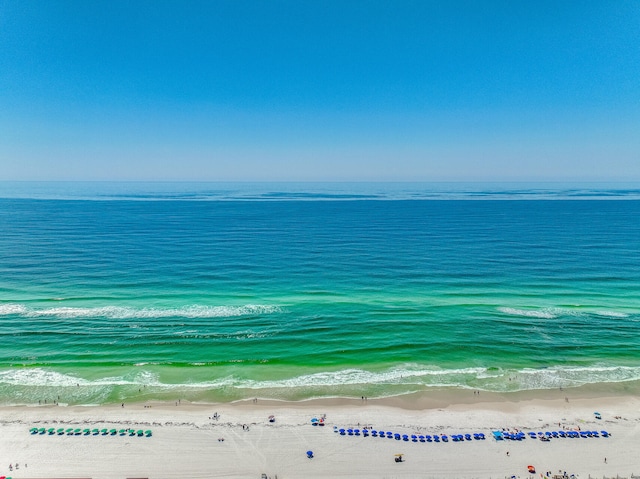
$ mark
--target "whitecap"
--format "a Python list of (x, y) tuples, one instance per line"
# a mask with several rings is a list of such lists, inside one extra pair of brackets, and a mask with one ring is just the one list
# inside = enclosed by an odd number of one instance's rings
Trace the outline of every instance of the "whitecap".
[(109, 319), (138, 319), (178, 317), (192, 319), (205, 318), (217, 318), (280, 313), (282, 310), (279, 306), (250, 304), (238, 306), (214, 306), (192, 305), (175, 308), (136, 308), (119, 306), (85, 307), (31, 308), (21, 304), (9, 303), (0, 305), (0, 316), (13, 315), (20, 315), (26, 317), (50, 317), (64, 319), (71, 319), (81, 317), (103, 317)]
[(508, 307), (499, 307), (498, 311), (508, 315), (544, 319), (553, 319), (557, 317), (557, 315), (549, 309), (535, 310), (530, 310), (520, 309)]

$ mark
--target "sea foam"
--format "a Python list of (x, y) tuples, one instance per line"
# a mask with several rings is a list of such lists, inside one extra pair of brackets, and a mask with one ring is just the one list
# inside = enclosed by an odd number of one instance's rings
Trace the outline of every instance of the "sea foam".
[(0, 316), (17, 315), (24, 317), (51, 317), (63, 319), (69, 319), (87, 317), (100, 317), (110, 319), (150, 319), (176, 317), (189, 319), (229, 317), (255, 315), (272, 314), (282, 312), (280, 306), (250, 304), (238, 306), (213, 306), (193, 305), (174, 308), (139, 308), (116, 306), (94, 307), (66, 307), (42, 308), (28, 307), (22, 304), (9, 303), (0, 305)]

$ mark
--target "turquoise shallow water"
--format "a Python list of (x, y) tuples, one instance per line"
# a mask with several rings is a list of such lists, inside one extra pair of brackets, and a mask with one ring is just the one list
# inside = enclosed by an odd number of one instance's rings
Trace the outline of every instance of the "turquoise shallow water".
[(356, 185), (58, 184), (0, 184), (0, 334), (5, 347), (0, 350), (0, 403), (56, 401), (75, 404), (98, 404), (137, 400), (184, 398), (199, 401), (227, 401), (251, 397), (294, 399), (334, 396), (386, 396), (445, 387), (506, 391), (640, 380), (640, 190), (616, 185)]

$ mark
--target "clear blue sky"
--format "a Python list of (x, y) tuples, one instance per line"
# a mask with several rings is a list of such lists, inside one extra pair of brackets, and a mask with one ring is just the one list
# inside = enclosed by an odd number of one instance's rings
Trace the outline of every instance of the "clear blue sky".
[(640, 180), (640, 1), (626, 1), (347, 1), (276, 0), (180, 1), (64, 1), (0, 0), (0, 180), (345, 180)]

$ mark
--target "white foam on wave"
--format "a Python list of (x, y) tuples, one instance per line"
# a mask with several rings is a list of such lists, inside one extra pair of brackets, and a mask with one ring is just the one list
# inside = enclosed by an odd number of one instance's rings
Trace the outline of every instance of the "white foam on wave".
[(15, 369), (4, 371), (0, 371), (0, 384), (5, 384), (13, 386), (49, 387), (98, 386), (131, 385), (144, 385), (160, 386), (161, 384), (158, 379), (157, 375), (148, 371), (138, 371), (130, 376), (116, 377), (107, 377), (94, 380), (89, 380), (66, 374), (40, 368), (35, 368), (31, 369)]
[(621, 312), (611, 311), (597, 311), (594, 313), (600, 316), (614, 318), (628, 318), (629, 314)]
[(208, 385), (217, 387), (226, 386), (250, 389), (266, 389), (345, 386), (364, 385), (419, 385), (442, 386), (461, 385), (466, 382), (464, 378), (474, 377), (484, 372), (486, 368), (470, 368), (445, 370), (413, 366), (405, 366), (390, 369), (386, 371), (373, 372), (359, 369), (350, 369), (322, 372), (277, 380), (255, 380), (239, 379), (232, 377), (223, 378)]
[(557, 317), (556, 313), (550, 309), (534, 310), (530, 310), (520, 309), (509, 307), (499, 307), (498, 311), (508, 315), (543, 319), (553, 319)]
[(140, 363), (136, 369), (120, 376), (106, 377), (89, 380), (72, 375), (40, 368), (0, 370), (0, 387), (72, 388), (79, 386), (78, 393), (89, 390), (105, 399), (112, 388), (122, 386), (136, 390), (143, 385), (151, 388), (155, 391), (196, 391), (223, 389), (230, 390), (294, 390), (315, 389), (334, 394), (341, 390), (358, 390), (364, 387), (379, 386), (382, 394), (386, 391), (397, 394), (398, 388), (406, 392), (407, 388), (414, 391), (437, 387), (471, 388), (498, 392), (551, 389), (601, 383), (614, 383), (640, 380), (640, 367), (600, 365), (586, 366), (561, 366), (535, 369), (529, 368), (517, 370), (479, 367), (455, 369), (446, 369), (414, 364), (407, 364), (380, 371), (368, 371), (354, 368), (341, 370), (320, 372), (279, 379), (263, 379), (244, 378), (233, 375), (202, 381), (190, 381), (187, 370), (176, 383), (162, 382), (158, 374), (145, 369), (146, 363)]
[(208, 306), (194, 305), (175, 308), (137, 308), (116, 306), (94, 307), (66, 307), (44, 308), (31, 308), (21, 304), (10, 303), (0, 305), (0, 316), (19, 315), (26, 317), (49, 317), (65, 319), (71, 319), (79, 317), (102, 317), (110, 319), (137, 319), (178, 317), (191, 319), (198, 318), (210, 318), (243, 316), (259, 314), (270, 314), (282, 312), (281, 307), (270, 305), (256, 305), (252, 304), (237, 306)]
[(513, 378), (514, 384), (520, 389), (547, 389), (561, 387), (574, 387), (591, 384), (604, 383), (616, 383), (640, 380), (640, 367), (621, 366), (593, 365), (591, 366), (561, 366), (538, 369), (524, 369), (518, 372)]
[(22, 315), (26, 313), (28, 309), (24, 305), (11, 303), (5, 304), (0, 304), (0, 316), (9, 315)]

